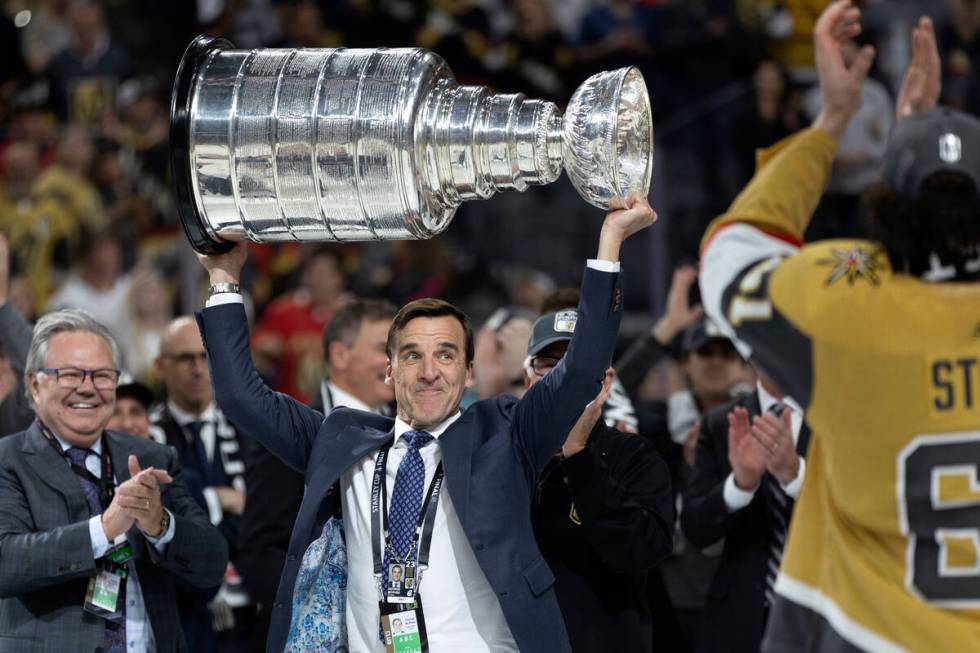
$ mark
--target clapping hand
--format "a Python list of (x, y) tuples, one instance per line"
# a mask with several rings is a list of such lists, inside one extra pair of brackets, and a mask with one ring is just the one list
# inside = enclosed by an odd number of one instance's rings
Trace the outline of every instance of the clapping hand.
[(748, 412), (743, 406), (735, 406), (728, 415), (728, 441), (729, 447), (728, 454), (729, 462), (733, 471), (736, 486), (743, 490), (753, 490), (759, 485), (762, 476), (766, 470), (766, 450), (753, 435), (749, 420)]
[(161, 499), (160, 484), (167, 484), (174, 481), (168, 472), (150, 467), (142, 470), (135, 455), (130, 455), (128, 461), (129, 470), (131, 478), (120, 485), (116, 490), (114, 498), (102, 516), (102, 524), (107, 538), (111, 542), (119, 535), (125, 532), (134, 524), (145, 534), (151, 537), (158, 537), (163, 534), (161, 526), (163, 509)]
[(753, 438), (760, 444), (765, 453), (765, 460), (766, 470), (785, 486), (792, 482), (797, 476), (799, 469), (799, 458), (793, 441), (791, 417), (792, 411), (786, 408), (780, 417), (770, 413), (753, 418), (751, 430)]
[(926, 112), (936, 107), (941, 93), (941, 62), (932, 21), (929, 17), (922, 17), (912, 32), (912, 58), (902, 83), (896, 106), (896, 115), (899, 120), (920, 113)]

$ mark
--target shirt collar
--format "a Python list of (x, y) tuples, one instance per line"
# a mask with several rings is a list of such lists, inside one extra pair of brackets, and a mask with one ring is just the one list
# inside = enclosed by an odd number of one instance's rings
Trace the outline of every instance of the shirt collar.
[(365, 411), (378, 413), (377, 409), (369, 406), (358, 398), (347, 392), (339, 388), (336, 384), (331, 381), (327, 381), (326, 384), (332, 400), (332, 407), (342, 406)]
[(799, 405), (792, 397), (784, 396), (781, 400), (776, 398), (765, 389), (761, 383), (757, 382), (756, 386), (759, 398), (761, 411), (763, 414), (769, 411), (770, 408), (781, 401), (797, 414), (802, 415), (803, 411)]
[(192, 422), (202, 421), (207, 422), (213, 422), (216, 418), (216, 407), (213, 400), (200, 415), (196, 416), (181, 409), (171, 400), (167, 400), (167, 407), (170, 412), (179, 426), (183, 427)]
[[(52, 430), (45, 425), (42, 428), (53, 436), (61, 447), (62, 451), (66, 451), (73, 446)], [(102, 442), (102, 437), (100, 436), (93, 444), (88, 447), (96, 456), (101, 456)]]
[[(436, 439), (437, 439), (461, 416), (461, 412), (458, 411), (434, 428), (424, 430)], [(395, 422), (395, 447), (402, 446), (407, 446), (401, 438), (404, 433), (408, 431), (415, 430), (400, 418), (396, 417)]]

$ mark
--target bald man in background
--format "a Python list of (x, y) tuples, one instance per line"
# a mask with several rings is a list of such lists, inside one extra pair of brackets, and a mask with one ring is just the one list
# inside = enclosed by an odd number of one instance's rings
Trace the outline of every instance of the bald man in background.
[[(234, 565), (238, 557), (238, 534), (245, 501), (243, 449), (238, 431), (224, 416), (215, 403), (207, 360), (198, 326), (191, 317), (178, 317), (167, 326), (161, 338), (159, 354), (154, 364), (156, 373), (164, 386), (165, 398), (151, 414), (151, 438), (176, 448), (190, 490), (228, 543), (230, 561)], [(216, 620), (229, 631), (235, 627), (235, 619), (228, 620), (232, 613), (224, 604), (240, 613), (247, 598), (241, 588), (237, 590), (226, 582), (220, 591), (220, 614), (213, 614), (219, 603), (207, 604), (212, 596), (184, 593), (178, 595), (183, 627), (191, 650), (207, 653), (218, 650), (219, 635), (213, 626)], [(230, 634), (221, 634), (221, 639), (238, 636)], [(240, 618), (236, 633), (242, 626)]]

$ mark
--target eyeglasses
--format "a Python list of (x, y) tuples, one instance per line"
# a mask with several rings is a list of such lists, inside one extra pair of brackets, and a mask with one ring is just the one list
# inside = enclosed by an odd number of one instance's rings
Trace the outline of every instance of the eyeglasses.
[(177, 363), (177, 364), (189, 366), (194, 364), (198, 360), (205, 362), (207, 361), (207, 354), (204, 350), (200, 352), (187, 352), (172, 354), (164, 354), (165, 357)]
[(42, 368), (38, 371), (45, 374), (56, 376), (59, 387), (66, 389), (75, 389), (83, 384), (87, 376), (91, 377), (93, 385), (98, 389), (103, 390), (115, 389), (120, 376), (120, 370), (107, 368), (91, 370), (73, 367), (65, 367), (61, 368)]
[(543, 377), (555, 367), (561, 359), (560, 358), (546, 357), (533, 357), (530, 361), (530, 366), (533, 372), (539, 377)]

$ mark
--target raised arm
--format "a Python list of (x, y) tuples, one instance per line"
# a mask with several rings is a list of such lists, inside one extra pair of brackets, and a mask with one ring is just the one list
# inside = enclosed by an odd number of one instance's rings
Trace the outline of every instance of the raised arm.
[(619, 254), (622, 243), (631, 235), (652, 224), (657, 216), (645, 199), (636, 193), (628, 199), (628, 208), (613, 211), (606, 215), (600, 235), (597, 258), (589, 261), (583, 280), (577, 324), (566, 355), (553, 370), (531, 388), (518, 405), (515, 414), (516, 432), (519, 447), (536, 475), (542, 469), (547, 460), (557, 452), (587, 404), (597, 395), (612, 357), (623, 309), (619, 273)]
[(874, 48), (864, 47), (849, 65), (845, 61), (842, 44), (860, 34), (860, 11), (847, 0), (837, 0), (821, 14), (814, 31), (816, 62), (823, 99), (822, 109), (813, 126), (759, 154), (757, 174), (725, 213), (709, 226), (702, 245), (701, 290), (706, 313), (735, 341), (744, 357), (751, 356), (785, 391), (804, 405), (809, 402), (811, 379), (810, 341), (773, 304), (769, 296), (769, 281), (783, 258), (793, 255), (802, 244), (802, 236), (827, 184), (838, 139), (861, 104), (863, 84), (874, 57)]
[[(207, 351), (215, 398), (225, 415), (246, 435), (256, 439), (287, 464), (301, 473), (305, 472), (313, 442), (323, 420), (323, 415), (289, 396), (272, 390), (262, 381), (255, 368), (250, 352), (248, 327), (241, 295), (236, 291), (214, 294), (205, 309), (196, 314)], [(246, 254), (244, 245), (240, 242), (226, 254), (210, 256), (198, 255), (208, 273), (212, 286), (227, 284), (237, 287)]]

